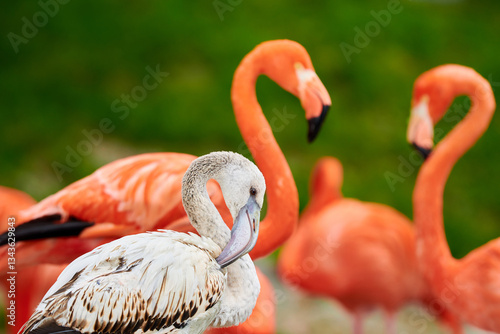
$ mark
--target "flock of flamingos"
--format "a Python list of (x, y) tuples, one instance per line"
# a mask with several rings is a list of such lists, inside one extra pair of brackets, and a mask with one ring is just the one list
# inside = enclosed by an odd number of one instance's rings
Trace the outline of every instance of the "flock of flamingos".
[[(318, 160), (311, 178), (311, 199), (299, 218), (299, 198), (293, 175), (256, 98), (255, 85), (259, 75), (265, 75), (299, 98), (309, 124), (309, 140), (316, 138), (331, 102), (330, 96), (314, 70), (308, 52), (295, 41), (277, 40), (261, 43), (243, 59), (234, 75), (231, 96), (237, 124), (258, 168), (240, 155), (224, 152), (213, 153), (200, 158), (184, 153), (148, 153), (114, 161), (38, 203), (22, 192), (4, 187), (0, 189), (0, 219), (6, 231), (8, 217), (16, 217), (16, 322), (7, 331), (29, 333), (276, 333), (275, 312), (274, 291), (268, 279), (251, 261), (265, 256), (282, 246), (277, 270), (284, 283), (311, 294), (336, 300), (352, 314), (354, 333), (362, 333), (362, 318), (370, 309), (379, 308), (385, 310), (388, 333), (396, 333), (394, 314), (408, 303), (418, 303), (431, 312), (453, 333), (462, 333), (464, 323), (489, 331), (500, 333), (500, 239), (495, 239), (459, 260), (452, 257), (446, 239), (442, 212), (444, 187), (454, 165), (474, 144), (487, 128), (495, 110), (494, 96), (489, 82), (472, 69), (459, 65), (441, 65), (424, 73), (415, 81), (407, 138), (426, 158), (418, 175), (413, 196), (414, 222), (391, 207), (342, 197), (343, 174), (340, 162), (331, 156)], [(434, 147), (433, 130), (456, 96), (466, 95), (472, 100), (468, 115)], [(259, 224), (258, 214), (267, 190), (267, 214)], [(0, 261), (3, 272), (7, 272), (7, 246), (3, 247)], [(156, 256), (162, 264), (145, 261), (148, 256)], [(5, 233), (0, 241), (5, 246), (9, 240)], [(94, 282), (90, 289), (84, 282), (85, 278)], [(203, 237), (176, 232), (197, 232)], [(167, 231), (135, 235), (159, 229)]]

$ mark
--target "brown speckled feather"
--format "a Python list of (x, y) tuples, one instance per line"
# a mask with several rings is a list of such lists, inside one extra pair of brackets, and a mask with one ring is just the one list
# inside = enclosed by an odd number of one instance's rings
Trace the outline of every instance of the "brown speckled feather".
[[(61, 275), (58, 281), (49, 291), (25, 327), (23, 333), (42, 333), (44, 327), (66, 327), (82, 333), (106, 332), (111, 333), (142, 333), (150, 331), (174, 332), (199, 318), (210, 323), (216, 312), (209, 312), (220, 301), (226, 282), (226, 276), (214, 259), (220, 252), (220, 248), (208, 239), (194, 235), (180, 234), (169, 231), (165, 231), (133, 236), (128, 236), (129, 240), (106, 244), (83, 256), (69, 266)], [(160, 254), (152, 260), (143, 259), (143, 254), (150, 254), (154, 252)]]

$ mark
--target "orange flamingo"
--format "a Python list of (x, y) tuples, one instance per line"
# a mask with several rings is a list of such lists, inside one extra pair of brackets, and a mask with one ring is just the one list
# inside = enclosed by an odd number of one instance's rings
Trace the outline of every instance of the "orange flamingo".
[[(21, 212), (20, 216), (23, 221), (29, 221), (26, 228), (44, 226), (27, 238), (42, 236), (46, 238), (55, 234), (66, 238), (53, 238), (20, 244), (18, 254), (24, 253), (22, 257), (25, 264), (43, 261), (66, 262), (108, 240), (128, 234), (159, 228), (182, 228), (185, 215), (180, 201), (180, 182), (182, 175), (195, 156), (176, 153), (152, 153), (118, 160), (99, 169), (91, 175), (69, 186), (29, 209)], [(255, 87), (257, 77), (264, 73), (286, 90), (299, 97), (309, 123), (308, 137), (311, 142), (317, 134), (331, 103), (328, 93), (316, 74), (306, 50), (298, 43), (286, 40), (263, 42), (245, 57), (235, 73), (231, 93), (236, 119), (244, 139), (257, 164), (265, 176), (268, 189), (268, 208), (266, 217), (261, 223), (258, 243), (250, 254), (254, 259), (269, 254), (286, 240), (292, 233), (298, 220), (298, 194), (290, 169), (256, 98)], [(217, 185), (209, 183), (209, 192), (214, 202), (226, 219), (229, 215)], [(263, 315), (269, 318), (269, 332), (274, 332), (274, 311), (267, 307)], [(282, 200), (283, 193), (287, 195), (287, 201)], [(272, 300), (273, 296), (269, 295), (264, 300)], [(259, 312), (259, 305), (253, 315)]]
[[(3, 272), (0, 279), (4, 290), (3, 297), (6, 307), (10, 307), (10, 301), (14, 299), (15, 305), (15, 317), (7, 317), (7, 331), (12, 334), (16, 334), (27, 320), (47, 290), (48, 290), (64, 267), (65, 266), (45, 265), (9, 270), (9, 272), (15, 272), (14, 276)], [(0, 231), (7, 231), (10, 226), (9, 223), (14, 223), (16, 219), (16, 213), (21, 210), (27, 208), (36, 203), (34, 199), (25, 193), (11, 188), (0, 186)], [(14, 296), (9, 292), (10, 286), (7, 280), (11, 276), (15, 277), (15, 283)], [(28, 288), (33, 285), (32, 280), (33, 277), (37, 277), (37, 290)], [(11, 313), (9, 310), (7, 316)], [(9, 295), (14, 298), (8, 297)]]
[[(337, 300), (354, 315), (354, 333), (362, 333), (362, 316), (371, 309), (381, 306), (387, 315), (387, 328), (389, 333), (396, 333), (393, 321), (395, 312), (405, 304), (412, 301), (420, 301), (427, 304), (434, 301), (428, 287), (418, 269), (415, 251), (415, 237), (411, 223), (406, 216), (386, 205), (362, 202), (354, 199), (343, 198), (341, 191), (344, 174), (339, 160), (326, 156), (318, 161), (311, 178), (311, 199), (302, 215), (298, 230), (285, 245), (279, 257), (278, 267), (280, 275), (284, 282), (310, 293), (329, 297)], [(452, 315), (445, 311), (438, 315), (457, 333), (461, 332), (460, 325)]]
[[(471, 68), (458, 65), (443, 65), (425, 72), (416, 80), (413, 93), (411, 118), (408, 128), (408, 139), (417, 149), (429, 155), (419, 171), (413, 196), (414, 216), (416, 227), (418, 258), (435, 294), (445, 305), (466, 321), (485, 330), (500, 332), (500, 238), (491, 241), (458, 260), (452, 257), (446, 239), (442, 212), (444, 187), (451, 170), (460, 157), (471, 148), (487, 128), (494, 113), (495, 101), (489, 82)], [(443, 117), (454, 98), (460, 95), (469, 95), (472, 104), (468, 113), (432, 151), (434, 125)]]

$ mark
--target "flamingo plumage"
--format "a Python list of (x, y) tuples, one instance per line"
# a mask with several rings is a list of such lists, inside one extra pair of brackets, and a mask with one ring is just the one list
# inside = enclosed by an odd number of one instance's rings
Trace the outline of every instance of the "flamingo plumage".
[[(362, 333), (362, 318), (367, 311), (381, 307), (387, 315), (387, 328), (389, 333), (395, 333), (394, 316), (398, 309), (410, 302), (430, 303), (434, 300), (429, 288), (418, 269), (415, 251), (415, 237), (413, 228), (408, 218), (389, 206), (342, 197), (343, 170), (341, 164), (336, 158), (324, 157), (317, 162), (311, 177), (311, 199), (301, 216), (298, 230), (285, 245), (279, 257), (278, 268), (281, 279), (287, 284), (314, 295), (325, 296), (340, 302), (354, 317), (353, 327), (356, 334)], [(460, 325), (448, 311), (443, 310), (438, 316), (457, 333), (461, 332)]]
[[(469, 323), (483, 329), (500, 333), (500, 237), (472, 251), (461, 259), (453, 258), (446, 240), (443, 217), (443, 197), (445, 185), (453, 167), (460, 157), (470, 149), (486, 130), (494, 113), (496, 104), (491, 86), (487, 80), (471, 68), (459, 65), (449, 64), (436, 67), (420, 75), (414, 85), (411, 116), (407, 134), (409, 142), (428, 156), (422, 165), (418, 175), (413, 195), (414, 217), (416, 227), (418, 259), (435, 293), (447, 307)], [(434, 126), (445, 114), (456, 96), (467, 95), (471, 101), (471, 108), (465, 117), (433, 148), (433, 138)]]
[[(67, 222), (74, 221), (73, 237), (41, 240), (20, 244), (19, 256), (26, 264), (40, 261), (67, 262), (103, 243), (115, 238), (156, 228), (168, 228), (175, 223), (176, 228), (184, 228), (182, 224), (185, 220), (180, 198), (180, 181), (183, 173), (195, 156), (177, 153), (152, 153), (118, 160), (99, 169), (91, 175), (50, 196), (25, 212), (21, 213), (24, 221), (46, 217), (54, 220), (55, 224), (63, 225)], [(269, 187), (267, 216), (262, 221), (259, 240), (250, 254), (254, 259), (267, 255), (281, 245), (292, 233), (298, 221), (298, 193), (289, 166), (274, 137), (271, 127), (264, 116), (255, 94), (256, 79), (262, 74), (269, 77), (284, 89), (299, 97), (309, 123), (308, 139), (312, 141), (317, 135), (331, 103), (328, 93), (315, 72), (307, 51), (298, 43), (286, 39), (261, 43), (244, 58), (234, 75), (231, 96), (237, 123), (244, 139), (257, 164), (265, 176)], [(217, 185), (209, 185), (209, 191), (215, 204), (227, 222), (229, 215)], [(274, 311), (266, 307), (266, 312), (261, 315), (269, 318), (268, 324), (274, 324)], [(289, 197), (287, 202), (282, 201), (283, 193)], [(273, 296), (268, 296), (264, 300), (272, 300)]]
[(257, 274), (260, 284), (260, 292), (254, 310), (248, 319), (243, 323), (237, 326), (222, 328), (212, 328), (205, 331), (205, 334), (271, 334), (276, 332), (276, 327), (275, 312), (276, 306), (275, 293), (272, 285), (268, 277), (265, 275), (256, 267)]

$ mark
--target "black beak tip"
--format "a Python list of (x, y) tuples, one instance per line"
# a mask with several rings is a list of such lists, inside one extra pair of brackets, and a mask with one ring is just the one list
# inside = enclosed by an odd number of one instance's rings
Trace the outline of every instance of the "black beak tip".
[(432, 152), (432, 148), (425, 148), (418, 145), (414, 142), (413, 141), (412, 145), (422, 156), (424, 159), (425, 160), (427, 159)]
[(330, 109), (330, 105), (323, 105), (322, 110), (320, 116), (309, 119), (308, 120), (309, 127), (308, 128), (308, 142), (310, 143), (314, 141), (318, 134), (325, 119), (329, 109)]

